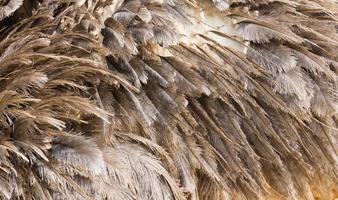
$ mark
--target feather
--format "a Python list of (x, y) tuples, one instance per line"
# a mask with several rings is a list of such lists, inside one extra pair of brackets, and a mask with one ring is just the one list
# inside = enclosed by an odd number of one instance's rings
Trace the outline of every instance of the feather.
[(41, 89), (48, 80), (47, 76), (44, 74), (40, 72), (30, 72), (32, 73), (22, 74), (22, 77), (18, 77), (14, 79), (9, 83), (7, 85), (6, 89), (9, 90), (14, 90), (19, 89), (23, 90), (36, 89)]
[(53, 139), (53, 145), (51, 150), (53, 158), (62, 163), (65, 168), (69, 167), (73, 167), (76, 169), (81, 169), (86, 171), (90, 174), (95, 176), (96, 175), (102, 174), (105, 168), (105, 164), (103, 160), (103, 155), (99, 148), (93, 141), (87, 139), (80, 135), (71, 135), (65, 136), (57, 137)]
[(255, 43), (267, 43), (271, 41), (272, 40), (282, 40), (289, 41), (295, 43), (300, 43), (303, 41), (298, 36), (294, 34), (291, 31), (285, 30), (282, 31), (277, 29), (281, 27), (268, 27), (263, 25), (252, 23), (242, 22), (238, 24), (237, 23), (236, 35), (237, 35), (243, 38), (243, 40), (251, 41)]
[(213, 2), (218, 10), (223, 11), (224, 11), (230, 7), (228, 0), (213, 0)]

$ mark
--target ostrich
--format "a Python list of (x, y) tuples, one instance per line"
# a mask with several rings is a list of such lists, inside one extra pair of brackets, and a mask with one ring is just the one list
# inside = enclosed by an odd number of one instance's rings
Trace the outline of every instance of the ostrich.
[(338, 103), (338, 5), (336, 0), (0, 0), (0, 199), (9, 200), (29, 199), (44, 200), (64, 199), (75, 200), (91, 199), (100, 200), (332, 200), (338, 197), (337, 117)]

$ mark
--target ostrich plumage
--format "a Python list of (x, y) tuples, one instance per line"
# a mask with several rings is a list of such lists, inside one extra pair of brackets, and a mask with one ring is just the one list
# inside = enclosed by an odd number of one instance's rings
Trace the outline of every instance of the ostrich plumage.
[(141, 200), (332, 200), (338, 196), (338, 159), (337, 155), (338, 133), (338, 3), (334, 0), (0, 0), (0, 199), (52, 200), (56, 199)]

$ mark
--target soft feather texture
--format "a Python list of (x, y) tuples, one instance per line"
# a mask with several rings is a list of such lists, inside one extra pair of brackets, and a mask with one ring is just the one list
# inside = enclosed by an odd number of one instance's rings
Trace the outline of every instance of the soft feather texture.
[(309, 0), (108, 0), (59, 1), (55, 0), (27, 1), (1, 1), (0, 12), (0, 149), (0, 199), (42, 199), (177, 200), (248, 200), (261, 199), (295, 200), (334, 199), (337, 195), (338, 180), (337, 133), (338, 85), (337, 81), (338, 7), (333, 1)]

